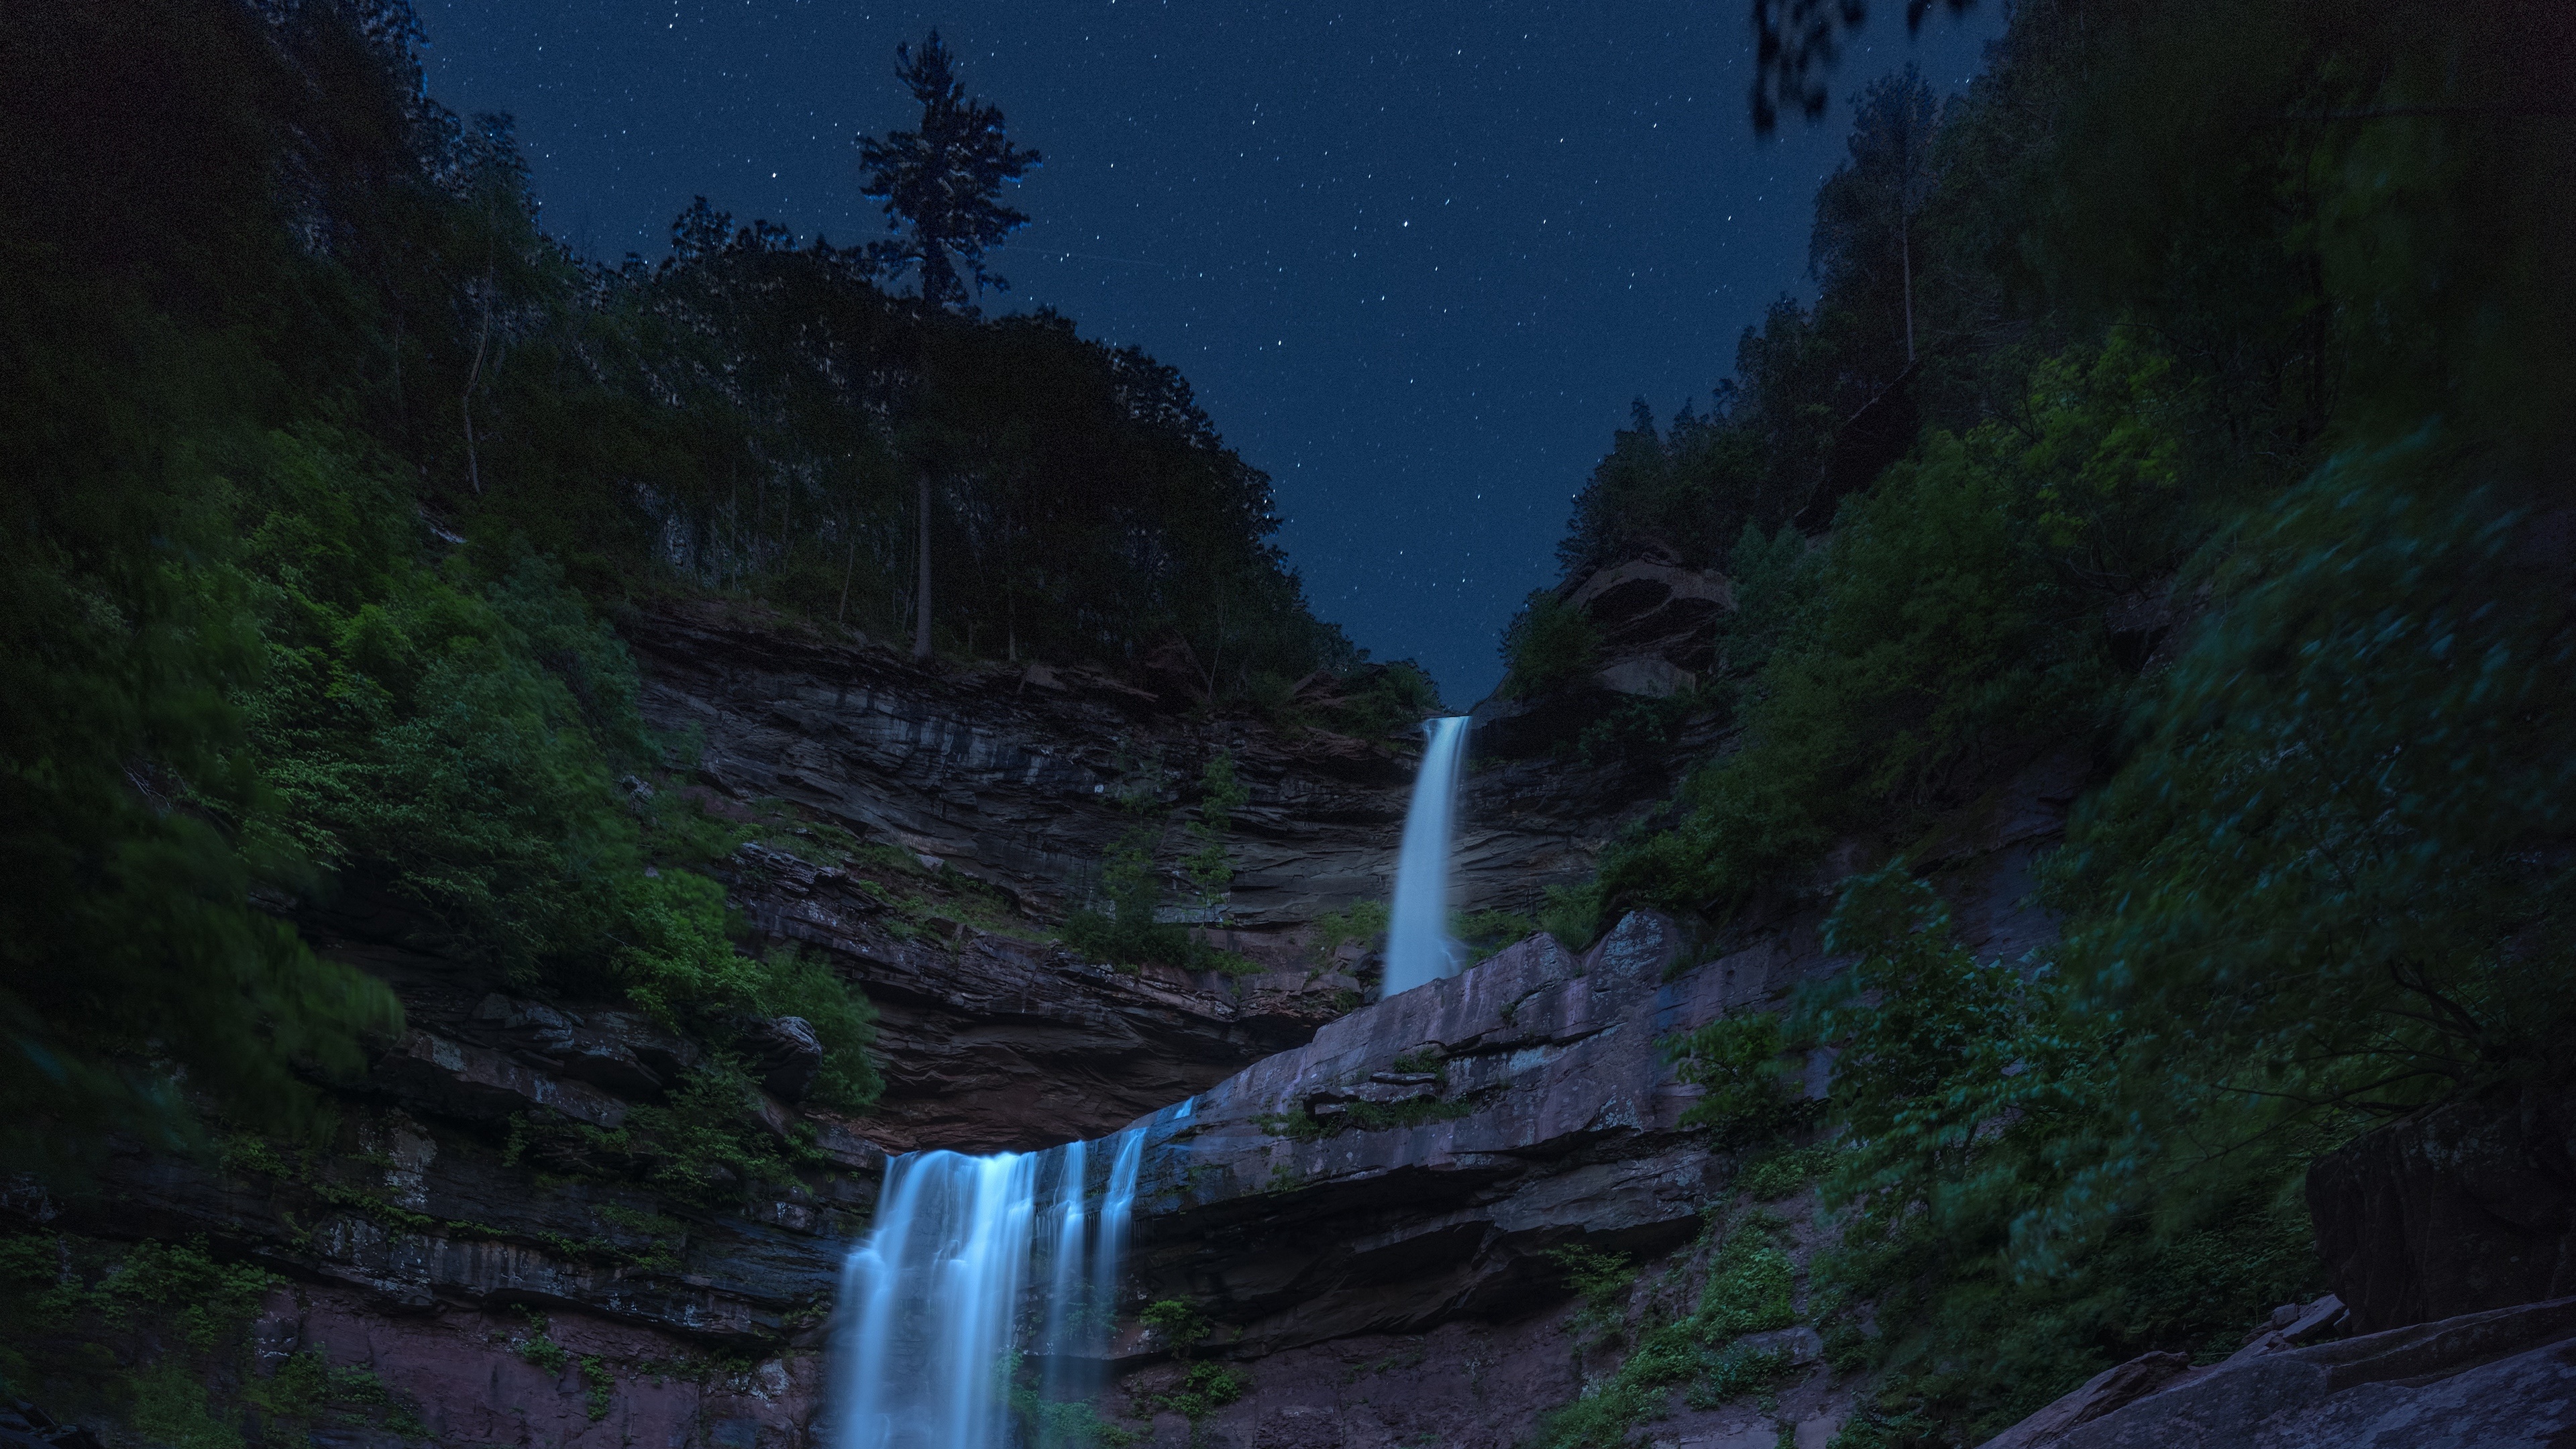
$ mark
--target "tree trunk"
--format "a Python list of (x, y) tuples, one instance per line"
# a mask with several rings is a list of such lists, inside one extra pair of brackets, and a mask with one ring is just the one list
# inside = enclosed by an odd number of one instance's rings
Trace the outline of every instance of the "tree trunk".
[(1910, 250), (1910, 225), (1900, 224), (1900, 249), (1904, 291), (1905, 335), (1908, 366), (1913, 366), (1915, 359), (1915, 348), (1911, 293)]
[(483, 494), (471, 415), (471, 396), (479, 381), (479, 374), (487, 347), (491, 323), (491, 302), (488, 278), (482, 293), (481, 323), (476, 351), (460, 401), (470, 481), (476, 496)]
[(932, 657), (931, 634), (931, 593), (930, 511), (931, 493), (929, 475), (924, 471), (919, 477), (918, 574), (915, 633), (912, 658), (917, 662), (927, 663)]

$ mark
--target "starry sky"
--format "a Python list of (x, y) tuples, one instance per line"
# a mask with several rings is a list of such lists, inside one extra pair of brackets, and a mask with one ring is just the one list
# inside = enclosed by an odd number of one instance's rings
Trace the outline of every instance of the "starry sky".
[(1230, 445), (1275, 478), (1284, 545), (1316, 608), (1380, 658), (1418, 658), (1461, 711), (1499, 681), (1498, 634), (1527, 590), (1551, 583), (1570, 499), (1640, 396), (1663, 418), (1729, 373), (1738, 333), (1780, 294), (1812, 295), (1805, 253), (1813, 192), (1843, 153), (1849, 94), (1912, 60), (1942, 92), (1962, 89), (2004, 21), (2000, 2), (1931, 17), (1913, 38), (1888, 0), (1844, 54), (1828, 119), (1756, 140), (1745, 103), (1752, 59), (1744, 0), (1392, 0), (1347, 10), (1319, 0), (959, 0), (935, 7), (832, 0), (418, 0), (429, 91), (458, 112), (512, 112), (549, 230), (592, 257), (666, 254), (668, 220), (694, 197), (845, 245), (883, 234), (883, 217), (859, 193), (854, 136), (911, 126), (919, 113), (892, 74), (894, 44), (939, 27), (970, 91), (1005, 110), (1014, 142), (1043, 150), (1047, 164), (1004, 198), (1035, 218), (987, 263), (1013, 284), (987, 311), (1051, 304), (1092, 336), (1139, 346), (1182, 369)]

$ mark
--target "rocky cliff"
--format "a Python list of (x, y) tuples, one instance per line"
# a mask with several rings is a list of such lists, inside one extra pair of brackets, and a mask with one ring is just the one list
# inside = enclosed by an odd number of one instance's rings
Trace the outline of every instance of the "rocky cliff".
[[(819, 1404), (821, 1331), (845, 1243), (863, 1227), (887, 1151), (1029, 1148), (1106, 1132), (1304, 1042), (1363, 998), (1367, 983), (1312, 955), (1303, 929), (1317, 914), (1385, 894), (1412, 769), (1405, 742), (1207, 711), (1174, 678), (1028, 666), (919, 669), (890, 652), (706, 605), (625, 620), (654, 724), (704, 741), (691, 792), (705, 809), (757, 835), (720, 868), (731, 904), (758, 941), (806, 946), (863, 986), (877, 1007), (884, 1100), (864, 1121), (801, 1106), (793, 1032), (780, 1036), (753, 1126), (797, 1166), (789, 1178), (684, 1194), (617, 1152), (615, 1133), (665, 1102), (699, 1050), (620, 1002), (525, 998), (484, 970), (413, 949), (401, 915), (364, 900), (297, 909), (308, 937), (394, 986), (408, 1029), (341, 1098), (332, 1139), (305, 1145), (230, 1139), (214, 1154), (112, 1143), (86, 1191), (16, 1184), (0, 1212), (112, 1258), (121, 1244), (201, 1242), (214, 1259), (274, 1275), (253, 1325), (260, 1374), (307, 1361), (367, 1378), (376, 1428), (397, 1405), (439, 1442), (796, 1446), (808, 1443)], [(1215, 750), (1231, 751), (1253, 796), (1230, 843), (1240, 869), (1226, 944), (1266, 969), (1240, 978), (1106, 967), (1059, 946), (1051, 930), (1128, 821), (1113, 798), (1144, 783), (1168, 796)], [(1469, 787), (1468, 901), (1527, 903), (1540, 880), (1582, 874), (1603, 837), (1603, 804), (1639, 808), (1669, 781), (1629, 762), (1575, 772), (1520, 763), (1480, 771)]]
[[(1308, 1045), (1264, 1060), (1151, 1122), (1134, 1292), (1200, 1303), (1220, 1327), (1199, 1352), (1239, 1366), (1243, 1396), (1198, 1418), (1163, 1412), (1157, 1441), (1290, 1449), (1363, 1449), (1424, 1443), (1500, 1448), (1524, 1441), (1543, 1414), (1598, 1392), (1625, 1355), (1616, 1329), (1638, 1307), (1687, 1318), (1713, 1274), (1738, 1257), (1776, 1265), (1779, 1292), (1737, 1344), (1769, 1367), (1764, 1394), (1693, 1404), (1676, 1378), (1643, 1405), (1659, 1445), (1824, 1445), (1845, 1418), (1855, 1387), (1824, 1364), (1803, 1266), (1819, 1232), (1808, 1189), (1792, 1180), (1765, 1203), (1737, 1181), (1748, 1166), (1679, 1124), (1697, 1089), (1676, 1084), (1659, 1044), (1724, 1015), (1780, 1009), (1798, 985), (1836, 968), (1820, 948), (1821, 897), (1810, 892), (1706, 944), (1652, 914), (1634, 914), (1581, 956), (1539, 935), (1455, 977), (1364, 1008), (1324, 1027)], [(1981, 953), (2018, 954), (2049, 930), (2028, 902), (2031, 857), (2056, 837), (2081, 774), (2073, 761), (2046, 760), (2010, 778), (1993, 808), (1960, 827), (1934, 865), (1969, 940)], [(1146, 1335), (1123, 1390), (1133, 1407), (1188, 1402), (1171, 1392), (1185, 1370)], [(1580, 1252), (1624, 1255), (1637, 1271), (1613, 1302), (1569, 1301)], [(1821, 1091), (1826, 1061), (1811, 1064), (1810, 1091)]]

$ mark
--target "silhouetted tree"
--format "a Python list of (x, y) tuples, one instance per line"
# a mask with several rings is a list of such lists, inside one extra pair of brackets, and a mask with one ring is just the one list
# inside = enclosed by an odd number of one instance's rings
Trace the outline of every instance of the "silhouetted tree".
[(1892, 262), (1899, 278), (1907, 366), (1915, 361), (1913, 305), (1914, 229), (1934, 190), (1933, 140), (1941, 115), (1940, 103), (1914, 65), (1880, 79), (1858, 96), (1849, 156), (1818, 192), (1810, 263), (1829, 290), (1838, 290), (1863, 277), (1880, 274)]
[(1000, 109), (968, 97), (954, 75), (951, 56), (934, 29), (916, 54), (908, 44), (897, 45), (897, 73), (923, 107), (919, 131), (892, 131), (883, 139), (862, 136), (857, 142), (868, 177), (862, 195), (882, 202), (890, 227), (902, 236), (884, 251), (892, 269), (916, 266), (921, 297), (926, 304), (968, 306), (972, 300), (964, 280), (1007, 291), (1007, 280), (984, 270), (983, 253), (1030, 219), (996, 200), (1002, 183), (1015, 183), (1044, 159), (1039, 152), (1011, 145)]

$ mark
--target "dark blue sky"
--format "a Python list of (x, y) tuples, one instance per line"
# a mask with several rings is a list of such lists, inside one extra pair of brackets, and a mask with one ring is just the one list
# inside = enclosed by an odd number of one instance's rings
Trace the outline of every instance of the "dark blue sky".
[[(1381, 658), (1418, 657), (1461, 709), (1498, 681), (1497, 635), (1525, 591), (1550, 582), (1569, 500), (1640, 394), (1664, 417), (1729, 373), (1737, 334), (1783, 291), (1803, 292), (1811, 198), (1843, 151), (1846, 108), (1758, 143), (1746, 117), (1751, 57), (1744, 0), (1369, 5), (1112, 0), (968, 0), (936, 7), (765, 0), (421, 0), (430, 91), (456, 110), (514, 112), (549, 229), (594, 256), (665, 253), (668, 220), (693, 197), (845, 244), (882, 234), (882, 217), (859, 195), (853, 136), (910, 125), (917, 115), (891, 71), (893, 45), (939, 26), (971, 91), (1005, 109), (1013, 137), (1048, 160), (1010, 199), (1035, 220), (993, 259), (1014, 288), (987, 309), (1052, 304), (1092, 336), (1138, 345), (1181, 368), (1229, 442), (1275, 478), (1286, 547), (1317, 609)], [(1962, 87), (2004, 19), (2000, 2), (1930, 19), (1912, 41), (1889, 0), (1834, 77), (1838, 99), (1912, 58), (1944, 92)]]

